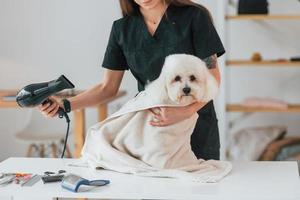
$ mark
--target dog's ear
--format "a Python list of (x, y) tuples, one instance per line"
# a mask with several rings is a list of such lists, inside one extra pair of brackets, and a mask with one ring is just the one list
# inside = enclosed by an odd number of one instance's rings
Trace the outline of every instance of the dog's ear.
[(164, 102), (169, 99), (167, 85), (166, 75), (163, 70), (157, 80), (157, 89), (158, 95), (160, 99), (161, 102)]
[(218, 94), (218, 90), (219, 90), (218, 84), (216, 80), (213, 76), (209, 71), (210, 70), (207, 70), (205, 90), (205, 93), (202, 100), (203, 102), (207, 102), (211, 100)]
[(166, 83), (166, 79), (164, 74), (162, 72), (159, 77), (155, 80), (147, 85), (145, 89), (151, 97), (155, 98), (155, 101), (159, 101), (157, 102), (161, 103), (165, 102), (168, 98), (167, 88)]

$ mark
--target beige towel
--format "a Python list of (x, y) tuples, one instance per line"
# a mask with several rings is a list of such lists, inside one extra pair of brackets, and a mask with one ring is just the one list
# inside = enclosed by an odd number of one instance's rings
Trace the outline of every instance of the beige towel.
[(190, 137), (197, 121), (198, 115), (196, 114), (189, 118), (176, 124), (164, 127), (155, 127), (148, 124), (152, 116), (147, 109), (160, 106), (175, 106), (168, 102), (156, 102), (144, 91), (136, 97), (128, 102), (116, 113), (104, 121), (90, 128), (82, 152), (82, 157), (88, 162), (90, 166), (95, 168), (99, 167), (124, 173), (130, 173), (142, 176), (165, 177), (169, 177), (178, 178), (202, 182), (217, 182), (231, 171), (231, 163), (223, 161), (217, 161), (213, 160), (205, 161), (201, 159), (198, 160), (191, 149), (190, 142)]

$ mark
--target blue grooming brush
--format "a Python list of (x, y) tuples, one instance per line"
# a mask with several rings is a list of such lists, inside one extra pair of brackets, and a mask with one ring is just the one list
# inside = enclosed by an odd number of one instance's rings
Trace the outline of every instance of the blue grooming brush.
[(61, 186), (66, 189), (73, 192), (78, 192), (78, 190), (81, 185), (92, 186), (103, 186), (108, 184), (111, 182), (108, 180), (95, 180), (91, 181), (83, 178), (74, 174), (69, 174), (64, 177), (62, 181)]

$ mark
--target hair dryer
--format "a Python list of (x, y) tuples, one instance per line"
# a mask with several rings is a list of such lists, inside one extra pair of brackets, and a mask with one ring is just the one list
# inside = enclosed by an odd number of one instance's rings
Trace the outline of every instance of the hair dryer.
[[(52, 101), (47, 98), (52, 95), (65, 89), (69, 89), (74, 88), (74, 85), (63, 75), (61, 75), (58, 79), (47, 82), (31, 84), (26, 86), (17, 94), (16, 99), (17, 102), (20, 107), (34, 107), (40, 105), (40, 104), (51, 103), (51, 102)], [(63, 108), (59, 108), (58, 113), (59, 117), (61, 118), (65, 117), (66, 120), (68, 125), (67, 130), (67, 131), (64, 143), (64, 148), (61, 157), (63, 158), (66, 147), (67, 139), (68, 137), (70, 120), (67, 113), (65, 112)]]
[[(50, 96), (65, 89), (69, 89), (74, 88), (74, 85), (63, 75), (61, 75), (58, 79), (48, 82), (31, 84), (26, 86), (17, 94), (16, 99), (17, 102), (20, 107), (34, 107), (43, 104), (51, 102), (48, 98)], [(67, 116), (65, 112), (62, 108), (59, 108), (58, 113), (58, 114), (61, 119), (64, 115), (68, 121)]]

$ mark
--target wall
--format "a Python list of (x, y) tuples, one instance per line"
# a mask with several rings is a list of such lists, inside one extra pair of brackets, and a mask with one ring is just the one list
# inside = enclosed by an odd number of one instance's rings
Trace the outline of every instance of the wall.
[[(112, 21), (120, 17), (118, 1), (110, 1), (109, 3), (97, 0), (0, 0), (0, 89), (11, 89), (20, 88), (25, 85), (30, 83), (51, 80), (57, 77), (61, 74), (65, 74), (75, 85), (77, 89), (85, 89), (90, 87), (101, 81), (102, 73), (101, 64), (112, 23)], [(1, 139), (0, 152), (0, 160), (12, 156), (20, 156), (25, 155), (26, 145), (14, 140), (14, 134), (23, 129), (27, 121), (28, 109), (21, 112), (13, 109), (0, 109), (0, 135)], [(128, 97), (120, 101), (114, 105), (115, 107), (136, 93), (136, 84), (131, 75), (127, 72), (122, 87), (130, 85), (130, 87), (125, 87), (128, 91)], [(87, 116), (87, 127), (95, 123), (97, 119), (95, 109), (88, 109)], [(63, 134), (66, 131), (63, 123), (60, 128)], [(36, 125), (44, 119), (41, 116), (41, 121), (35, 121)], [(45, 129), (49, 128), (45, 123)]]

